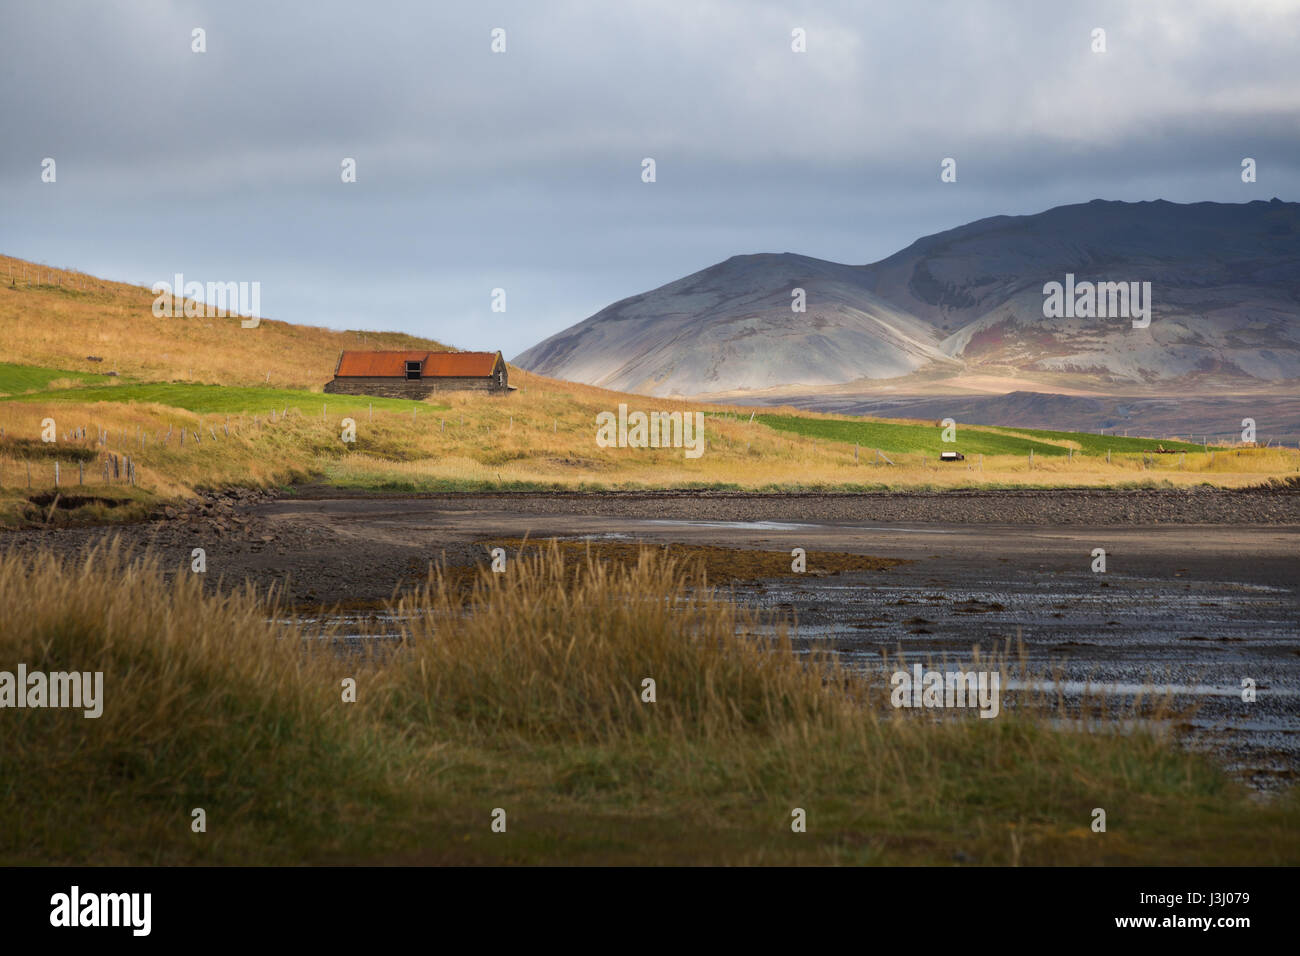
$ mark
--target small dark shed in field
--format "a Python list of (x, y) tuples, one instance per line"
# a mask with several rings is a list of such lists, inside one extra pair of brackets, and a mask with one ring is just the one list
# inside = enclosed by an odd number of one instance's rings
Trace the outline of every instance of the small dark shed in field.
[(419, 399), (437, 391), (472, 390), (503, 392), (509, 390), (507, 367), (500, 352), (358, 351), (345, 351), (340, 354), (333, 381), (325, 385), (324, 391), (330, 393)]

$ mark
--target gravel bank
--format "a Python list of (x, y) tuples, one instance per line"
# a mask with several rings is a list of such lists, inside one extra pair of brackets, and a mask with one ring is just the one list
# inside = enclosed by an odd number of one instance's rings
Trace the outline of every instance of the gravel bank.
[[(1107, 526), (1173, 524), (1265, 524), (1300, 525), (1300, 490), (1234, 490), (1195, 488), (1126, 490), (1074, 489), (986, 491), (970, 490), (928, 492), (841, 494), (762, 494), (710, 491), (656, 492), (445, 494), (402, 499), (359, 496), (339, 502), (345, 510), (350, 502), (368, 501), (381, 508), (384, 501), (417, 500), (444, 510), (507, 510), (540, 515), (576, 514), (638, 518), (670, 518), (680, 520), (898, 522), (902, 523)], [(339, 497), (337, 493), (320, 494), (314, 488), (291, 500)]]
[(618, 531), (618, 519), (738, 522), (809, 522), (854, 525), (926, 525), (945, 529), (986, 526), (1033, 529), (1134, 528), (1229, 525), (1300, 527), (1300, 493), (1206, 490), (1071, 490), (789, 495), (705, 492), (639, 493), (514, 493), (402, 497), (363, 495), (318, 497), (310, 491), (291, 495), (247, 491), (206, 495), (181, 508), (167, 508), (151, 521), (113, 526), (0, 532), (0, 548), (46, 549), (70, 554), (107, 536), (118, 535), (132, 549), (154, 548), (169, 567), (189, 572), (192, 549), (204, 548), (210, 586), (237, 584), (248, 578), (263, 587), (279, 585), (294, 603), (378, 602), (394, 590), (424, 577), (430, 561), (464, 564), (483, 558), (487, 518), (512, 529), (512, 537), (526, 533), (533, 517), (556, 534), (574, 533), (581, 519), (612, 519), (606, 530)]

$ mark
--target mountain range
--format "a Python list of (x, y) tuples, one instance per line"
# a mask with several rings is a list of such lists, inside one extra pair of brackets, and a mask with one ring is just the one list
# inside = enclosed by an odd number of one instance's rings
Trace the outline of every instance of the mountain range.
[[(1272, 200), (1239, 204), (1093, 201), (1022, 216), (995, 216), (920, 239), (886, 259), (866, 265), (841, 264), (790, 253), (739, 255), (647, 292), (621, 300), (518, 355), (513, 364), (548, 376), (655, 396), (725, 397), (731, 400), (783, 401), (793, 397), (834, 396), (842, 405), (848, 396), (886, 391), (895, 394), (1050, 392), (1071, 395), (1166, 394), (1175, 389), (1203, 394), (1293, 391), (1300, 378), (1300, 204)], [(1045, 317), (1044, 285), (1067, 280), (1151, 284), (1150, 326), (1138, 329), (1127, 317)], [(795, 311), (797, 289), (802, 291), (806, 311)]]

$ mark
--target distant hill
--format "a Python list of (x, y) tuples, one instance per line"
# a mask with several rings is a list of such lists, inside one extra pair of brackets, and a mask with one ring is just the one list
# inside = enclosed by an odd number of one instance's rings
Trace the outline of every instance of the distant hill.
[[(863, 377), (895, 377), (936, 363), (960, 366), (943, 354), (933, 327), (871, 293), (868, 274), (859, 268), (791, 254), (738, 256), (653, 291), (617, 302), (576, 326), (550, 338), (515, 358), (515, 365), (555, 377), (647, 394), (691, 394), (776, 384), (830, 385)], [(804, 288), (808, 303), (806, 313), (792, 313), (792, 289)]]
[[(891, 257), (866, 266), (843, 265), (787, 253), (737, 256), (649, 292), (622, 300), (516, 356), (518, 366), (558, 378), (655, 395), (726, 394), (777, 387), (798, 387), (809, 394), (824, 386), (894, 379), (905, 389), (909, 375), (931, 382), (973, 374), (1012, 374), (1032, 383), (1074, 383), (1096, 391), (1167, 385), (1251, 387), (1300, 380), (1300, 204), (1275, 200), (1241, 204), (1093, 201), (1026, 216), (988, 218), (919, 240)], [(1044, 318), (1043, 285), (1063, 281), (1069, 272), (1080, 282), (1150, 282), (1153, 305), (1150, 327), (1138, 330), (1125, 318)], [(805, 289), (807, 312), (791, 311), (793, 289)]]

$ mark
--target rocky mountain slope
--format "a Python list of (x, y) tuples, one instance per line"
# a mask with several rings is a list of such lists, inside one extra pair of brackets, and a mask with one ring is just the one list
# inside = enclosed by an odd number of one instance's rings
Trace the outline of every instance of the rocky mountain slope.
[[(1277, 201), (1239, 204), (1150, 202), (1130, 203), (1096, 200), (1027, 216), (989, 218), (924, 238), (881, 262), (863, 266), (844, 265), (787, 253), (737, 256), (654, 290), (622, 300), (516, 356), (515, 364), (542, 374), (645, 394), (699, 395), (787, 386), (816, 387), (905, 377), (922, 372), (927, 380), (996, 370), (1050, 381), (1071, 377), (1108, 390), (1137, 385), (1212, 383), (1252, 386), (1300, 380), (1300, 204)], [(1065, 281), (1067, 273), (1080, 282), (1152, 283), (1150, 327), (1136, 329), (1128, 317), (1044, 317), (1044, 284)], [(806, 295), (806, 312), (792, 311), (792, 292), (801, 287)]]

